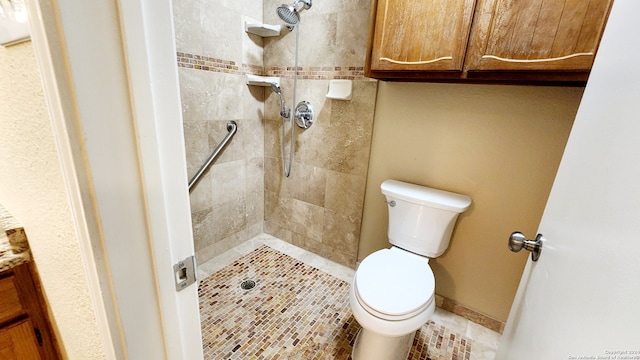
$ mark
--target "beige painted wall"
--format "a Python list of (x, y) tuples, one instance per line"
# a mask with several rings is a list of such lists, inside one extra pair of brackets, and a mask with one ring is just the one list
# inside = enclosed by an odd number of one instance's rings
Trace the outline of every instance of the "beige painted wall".
[(525, 252), (514, 254), (507, 249), (507, 238), (512, 231), (519, 230), (534, 238), (584, 88), (539, 87), (491, 85), (399, 83), (380, 82), (375, 114), (373, 139), (364, 208), (362, 232), (358, 256), (360, 260), (373, 251), (389, 246), (386, 236), (387, 212), (379, 187), (383, 180), (390, 178), (424, 185), (469, 195), (473, 200), (472, 207), (460, 216), (449, 248), (444, 255), (430, 262), (436, 279), (436, 293), (502, 321), (507, 318), (527, 256)]
[(47, 111), (40, 78), (38, 73), (31, 43), (27, 42), (7, 48), (0, 47), (0, 203), (20, 221), (25, 228), (34, 258), (37, 265), (62, 350), (69, 359), (101, 359), (105, 357), (96, 322), (80, 252), (79, 245), (66, 193)]

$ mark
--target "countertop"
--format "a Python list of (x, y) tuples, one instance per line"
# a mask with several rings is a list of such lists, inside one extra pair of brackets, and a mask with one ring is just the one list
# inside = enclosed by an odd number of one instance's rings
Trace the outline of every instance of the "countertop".
[(31, 254), (24, 229), (18, 221), (0, 204), (0, 273), (17, 266), (31, 261)]

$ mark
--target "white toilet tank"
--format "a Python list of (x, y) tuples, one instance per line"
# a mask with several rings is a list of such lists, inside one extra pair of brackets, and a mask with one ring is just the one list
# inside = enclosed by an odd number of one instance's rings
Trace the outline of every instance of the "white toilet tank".
[(381, 185), (382, 192), (386, 197), (388, 205), (389, 217), (388, 237), (391, 244), (400, 248), (431, 258), (440, 256), (448, 247), (452, 231), (459, 214), (465, 211), (471, 205), (471, 198), (465, 195), (458, 194), (394, 180), (386, 180)]

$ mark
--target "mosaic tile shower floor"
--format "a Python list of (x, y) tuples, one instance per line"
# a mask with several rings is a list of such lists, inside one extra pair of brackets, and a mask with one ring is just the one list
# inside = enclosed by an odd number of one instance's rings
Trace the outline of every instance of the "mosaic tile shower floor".
[[(205, 359), (350, 359), (352, 343), (360, 327), (351, 314), (348, 297), (349, 284), (267, 246), (262, 246), (210, 275), (199, 284), (199, 298)], [(418, 331), (409, 358), (413, 360), (423, 359), (440, 360), (446, 359), (469, 360), (473, 341), (440, 325), (430, 321)], [(250, 278), (256, 281), (255, 288), (247, 290), (241, 288), (241, 283)]]

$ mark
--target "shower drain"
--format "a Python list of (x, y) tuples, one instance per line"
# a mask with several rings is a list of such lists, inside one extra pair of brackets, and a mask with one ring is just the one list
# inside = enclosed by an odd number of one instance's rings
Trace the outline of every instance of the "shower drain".
[(256, 283), (254, 280), (246, 280), (242, 282), (240, 286), (241, 286), (242, 289), (247, 290), (251, 289), (255, 287)]

